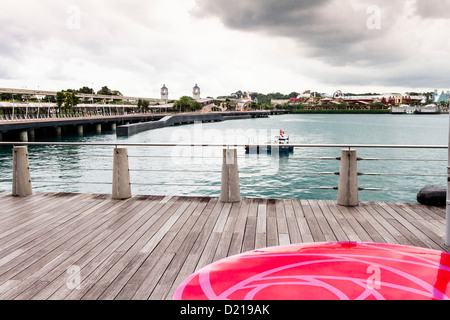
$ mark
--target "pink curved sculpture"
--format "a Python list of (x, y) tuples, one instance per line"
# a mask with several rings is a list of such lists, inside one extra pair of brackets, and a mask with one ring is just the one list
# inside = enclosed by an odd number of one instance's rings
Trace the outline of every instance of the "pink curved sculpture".
[(371, 243), (337, 242), (333, 243), (318, 243), (291, 245), (257, 250), (224, 259), (207, 266), (189, 277), (180, 285), (173, 296), (173, 300), (347, 300), (363, 300), (367, 299), (388, 300), (448, 300), (450, 296), (450, 254), (433, 250), (407, 246)]

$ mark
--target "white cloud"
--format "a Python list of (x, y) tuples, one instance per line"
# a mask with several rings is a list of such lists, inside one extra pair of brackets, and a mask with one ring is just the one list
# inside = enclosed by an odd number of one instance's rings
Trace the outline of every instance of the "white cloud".
[[(242, 90), (265, 92), (278, 91), (286, 93), (308, 89), (327, 91), (347, 87), (353, 91), (364, 90), (369, 86), (376, 88), (424, 88), (445, 87), (449, 79), (445, 72), (450, 66), (447, 56), (450, 45), (444, 32), (449, 29), (450, 20), (437, 11), (437, 1), (425, 10), (423, 0), (392, 1), (384, 0), (362, 1), (277, 1), (259, 0), (233, 1), (207, 0), (109, 1), (65, 0), (59, 1), (3, 0), (0, 20), (0, 87), (37, 87), (55, 90), (93, 86), (98, 91), (104, 84), (127, 95), (159, 97), (159, 89), (164, 84), (168, 85), (171, 98), (191, 94), (193, 85), (199, 83), (203, 96), (216, 96)], [(381, 10), (381, 29), (369, 30), (366, 26), (368, 4), (378, 5)], [(446, 7), (450, 1), (441, 1)]]

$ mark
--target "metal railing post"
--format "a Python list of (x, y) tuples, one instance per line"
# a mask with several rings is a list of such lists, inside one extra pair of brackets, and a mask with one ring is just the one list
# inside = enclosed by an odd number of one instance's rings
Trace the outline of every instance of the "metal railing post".
[(128, 157), (128, 152), (126, 148), (114, 148), (113, 169), (112, 197), (112, 198), (118, 200), (123, 200), (131, 198), (131, 189), (129, 168)]
[(357, 169), (357, 154), (356, 150), (342, 150), (341, 155), (340, 171), (339, 175), (338, 196), (338, 205), (350, 207), (354, 206), (358, 206), (359, 202), (358, 174)]
[(223, 149), (223, 162), (222, 167), (221, 188), (220, 201), (227, 203), (232, 203), (241, 201), (240, 190), (239, 177), (239, 173), (237, 157), (237, 149)]
[(27, 147), (25, 146), (16, 147), (16, 145), (13, 149), (13, 168), (12, 191), (12, 195), (21, 197), (23, 196), (27, 196), (32, 194), (32, 189), (30, 173), (28, 154)]

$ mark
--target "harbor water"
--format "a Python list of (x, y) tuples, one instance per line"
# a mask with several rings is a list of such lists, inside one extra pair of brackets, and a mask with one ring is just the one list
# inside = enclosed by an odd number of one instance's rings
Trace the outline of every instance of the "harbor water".
[[(57, 139), (35, 140), (54, 142), (124, 143), (180, 143), (227, 144), (266, 143), (282, 130), (289, 136), (291, 144), (306, 144), (435, 145), (448, 145), (448, 115), (367, 115), (305, 114), (301, 115), (279, 115), (268, 118), (248, 119), (168, 127), (140, 133), (130, 137), (116, 137), (115, 131), (79, 136), (67, 136)], [(241, 196), (246, 197), (293, 199), (313, 199), (336, 200), (338, 191), (329, 188), (338, 187), (338, 176), (331, 174), (339, 171), (340, 148), (296, 148), (293, 153), (284, 155), (272, 154), (246, 154), (243, 147), (238, 147), (238, 160), (240, 172)], [(137, 147), (128, 147), (132, 191), (133, 195), (219, 196), (220, 191), (222, 156), (222, 148), (212, 147)], [(378, 191), (360, 191), (360, 201), (415, 202), (418, 191), (426, 185), (446, 185), (447, 150), (419, 149), (397, 149), (363, 148), (357, 150), (358, 157), (368, 160), (358, 162), (358, 172), (383, 175), (362, 175), (359, 179), (359, 187)], [(113, 150), (111, 146), (28, 146), (33, 190), (39, 192), (111, 193)], [(12, 156), (11, 147), (0, 147), (0, 191), (11, 191), (12, 167)]]

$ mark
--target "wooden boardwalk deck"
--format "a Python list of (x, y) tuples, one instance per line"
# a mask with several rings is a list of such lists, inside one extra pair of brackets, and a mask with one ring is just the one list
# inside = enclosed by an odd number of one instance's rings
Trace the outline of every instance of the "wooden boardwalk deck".
[[(445, 251), (450, 248), (444, 245), (445, 223), (445, 209), (421, 206), (417, 204), (362, 202), (359, 207), (347, 208), (337, 206), (335, 201), (277, 200), (243, 199), (240, 203), (224, 204), (214, 198), (137, 196), (125, 201), (112, 200), (109, 195), (40, 193), (24, 198), (16, 198), (5, 192), (0, 192), (0, 300), (59, 299), (108, 299), (144, 299), (159, 300), (170, 299), (178, 285), (187, 277), (200, 268), (221, 258), (258, 248), (304, 242), (345, 241), (378, 242), (419, 246)], [(72, 271), (80, 270), (72, 282)]]

